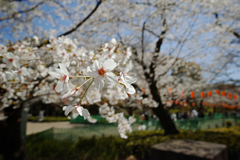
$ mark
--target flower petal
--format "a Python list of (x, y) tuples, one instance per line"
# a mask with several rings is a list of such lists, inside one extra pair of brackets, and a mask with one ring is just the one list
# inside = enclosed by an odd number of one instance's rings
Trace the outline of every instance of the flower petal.
[(63, 108), (65, 116), (66, 116), (75, 108), (72, 106), (64, 106)]
[[(58, 79), (60, 79), (62, 75), (61, 72), (61, 70), (60, 69), (51, 67), (52, 68), (50, 68), (48, 73), (52, 76)], [(60, 73), (59, 74), (59, 72), (60, 72)]]
[(136, 92), (135, 88), (131, 85), (128, 85), (127, 88), (127, 93), (130, 94), (135, 94)]
[(113, 70), (116, 66), (116, 64), (114, 60), (113, 59), (110, 59), (106, 60), (103, 64), (104, 70), (109, 71)]
[(94, 71), (96, 70), (92, 71), (89, 66), (88, 68), (87, 66), (87, 74), (90, 76), (95, 78), (95, 77), (99, 76), (98, 71)]
[(125, 76), (125, 81), (130, 84), (135, 83), (137, 80), (138, 79), (130, 76)]
[(118, 80), (116, 75), (115, 74), (111, 72), (107, 72), (106, 74), (105, 72), (105, 77), (104, 77), (107, 83), (112, 84), (116, 84)]
[(95, 85), (98, 90), (101, 90), (102, 89), (104, 85), (104, 81), (102, 77), (100, 76), (99, 76), (95, 78), (94, 81)]
[(69, 76), (69, 73), (67, 69), (66, 68), (65, 64), (61, 63), (59, 63), (60, 68), (61, 70), (64, 74)]
[(67, 92), (67, 90), (68, 92), (70, 88), (68, 83), (66, 82), (64, 82), (63, 85), (63, 89), (61, 94), (63, 94)]
[(63, 89), (63, 82), (59, 81), (58, 82), (55, 88), (56, 92), (61, 92)]
[(92, 68), (92, 70), (96, 70), (100, 69), (100, 64), (96, 59), (93, 63)]

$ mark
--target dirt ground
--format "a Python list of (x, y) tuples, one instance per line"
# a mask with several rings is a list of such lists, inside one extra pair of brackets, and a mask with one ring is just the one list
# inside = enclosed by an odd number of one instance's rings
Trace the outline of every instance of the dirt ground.
[(27, 135), (43, 131), (49, 129), (53, 127), (58, 128), (71, 128), (84, 126), (84, 124), (71, 124), (71, 123), (67, 121), (68, 122), (27, 122), (27, 129), (26, 133)]

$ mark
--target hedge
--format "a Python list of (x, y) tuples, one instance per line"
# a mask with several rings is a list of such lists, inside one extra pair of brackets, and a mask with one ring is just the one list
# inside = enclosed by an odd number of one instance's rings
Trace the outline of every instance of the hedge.
[(174, 135), (164, 136), (162, 131), (140, 131), (130, 134), (128, 139), (122, 139), (119, 137), (104, 137), (98, 138), (94, 137), (90, 138), (80, 138), (77, 143), (67, 142), (62, 142), (54, 140), (40, 139), (33, 136), (35, 135), (30, 136), (27, 140), (26, 147), (27, 159), (46, 160), (61, 159), (59, 160), (70, 159), (82, 160), (89, 159), (100, 160), (125, 159), (130, 156), (133, 160), (135, 156), (135, 158), (139, 160), (144, 159), (144, 160), (149, 159), (151, 155), (150, 151), (150, 147), (155, 144), (167, 141), (171, 139), (188, 139), (205, 141), (215, 143), (226, 144), (228, 147), (228, 151), (229, 159), (236, 160), (240, 158), (240, 134), (237, 134), (226, 128), (225, 131), (216, 131), (212, 130), (208, 131), (197, 131), (193, 132), (189, 131), (180, 131), (179, 135)]

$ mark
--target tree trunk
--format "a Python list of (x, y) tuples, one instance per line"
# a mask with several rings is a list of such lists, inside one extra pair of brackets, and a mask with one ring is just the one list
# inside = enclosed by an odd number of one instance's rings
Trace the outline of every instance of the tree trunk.
[(149, 85), (150, 87), (151, 93), (153, 97), (154, 100), (159, 103), (158, 107), (152, 109), (155, 114), (159, 119), (162, 126), (165, 132), (163, 133), (166, 135), (173, 134), (177, 134), (179, 133), (174, 123), (171, 118), (169, 112), (163, 108), (164, 107), (161, 101), (160, 95), (159, 94), (157, 86), (156, 88), (156, 83), (155, 81)]
[(22, 141), (21, 136), (20, 125), (21, 120), (21, 116), (22, 104), (19, 108), (15, 109), (13, 109), (13, 106), (8, 106), (10, 107), (6, 108), (5, 112), (8, 117), (5, 121), (1, 121), (0, 124), (0, 144), (1, 142), (0, 149), (0, 154), (2, 154), (4, 158), (4, 160), (21, 160), (25, 159), (24, 147)]

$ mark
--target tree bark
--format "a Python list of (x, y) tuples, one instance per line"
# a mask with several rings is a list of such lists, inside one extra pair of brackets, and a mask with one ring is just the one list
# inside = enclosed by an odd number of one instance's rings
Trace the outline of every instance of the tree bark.
[(154, 113), (159, 119), (162, 126), (164, 130), (164, 134), (166, 135), (173, 134), (177, 134), (179, 133), (177, 129), (176, 128), (175, 124), (172, 120), (168, 111), (163, 108), (164, 107), (161, 101), (160, 94), (159, 96), (158, 88), (156, 86), (156, 82), (152, 82), (154, 83), (151, 83), (149, 87), (150, 87), (151, 93), (153, 97), (154, 100), (159, 103), (158, 107), (152, 109)]
[(4, 158), (4, 160), (23, 160), (25, 159), (25, 155), (23, 143), (21, 137), (21, 130), (20, 128), (22, 104), (20, 107), (16, 109), (13, 109), (13, 106), (9, 106), (8, 109), (7, 107), (5, 113), (7, 113), (8, 117), (5, 121), (1, 121), (0, 124), (0, 144), (1, 142), (0, 149), (0, 154), (2, 154)]

